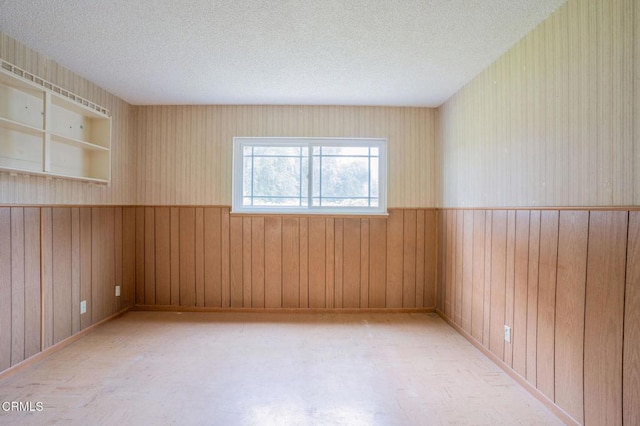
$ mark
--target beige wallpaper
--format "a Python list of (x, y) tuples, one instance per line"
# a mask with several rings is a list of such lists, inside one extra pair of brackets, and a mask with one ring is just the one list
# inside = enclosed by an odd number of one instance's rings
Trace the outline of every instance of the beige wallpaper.
[(441, 143), (438, 149), (443, 180), (441, 205), (446, 207), (639, 205), (640, 200), (640, 4), (637, 0), (570, 0), (440, 108)]
[(92, 184), (77, 181), (20, 175), (12, 176), (8, 173), (0, 172), (0, 204), (130, 204), (135, 202), (135, 185), (131, 184), (136, 180), (136, 169), (133, 161), (134, 151), (130, 140), (131, 112), (128, 104), (104, 90), (11, 38), (0, 32), (0, 58), (12, 63), (53, 83), (109, 109), (112, 116), (112, 181), (109, 186)]
[(369, 107), (255, 106), (141, 106), (135, 108), (135, 142), (136, 147), (139, 203), (149, 205), (231, 205), (231, 174), (232, 142), (233, 136), (370, 137), (388, 137), (388, 207), (436, 207), (437, 179), (435, 149), (435, 110), (426, 108)]

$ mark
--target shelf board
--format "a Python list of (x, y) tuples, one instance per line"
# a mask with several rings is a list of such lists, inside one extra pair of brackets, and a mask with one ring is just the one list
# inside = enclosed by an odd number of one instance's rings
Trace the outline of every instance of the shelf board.
[(0, 172), (19, 175), (31, 175), (44, 177), (52, 179), (69, 179), (107, 185), (109, 184), (109, 180), (89, 177), (84, 177), (54, 173), (44, 172), (25, 169), (9, 167), (5, 166), (0, 166)]
[(98, 145), (88, 142), (54, 133), (51, 133), (52, 141), (61, 143), (80, 148), (85, 149), (100, 151), (108, 152), (110, 149), (106, 147)]
[(61, 179), (71, 179), (76, 180), (96, 183), (103, 184), (108, 184), (110, 180), (104, 179), (95, 178), (84, 176), (79, 176), (63, 174), (63, 173), (52, 172), (50, 173), (44, 173), (44, 175), (48, 176), (54, 179), (58, 178)]
[(36, 136), (40, 136), (44, 135), (45, 131), (41, 129), (36, 128), (29, 125), (23, 124), (6, 118), (0, 117), (0, 126), (12, 130), (24, 133), (27, 133)]

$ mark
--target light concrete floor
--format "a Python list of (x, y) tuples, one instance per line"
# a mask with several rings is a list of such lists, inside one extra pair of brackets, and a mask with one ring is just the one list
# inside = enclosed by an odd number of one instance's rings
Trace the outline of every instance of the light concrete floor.
[(0, 401), (42, 402), (44, 410), (27, 413), (0, 411), (0, 424), (157, 425), (526, 425), (562, 424), (557, 418), (435, 314), (281, 314), (131, 312), (106, 324), (39, 363), (0, 382)]

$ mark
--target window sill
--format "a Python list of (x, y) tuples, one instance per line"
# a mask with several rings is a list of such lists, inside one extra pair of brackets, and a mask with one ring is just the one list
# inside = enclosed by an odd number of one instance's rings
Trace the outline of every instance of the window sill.
[(385, 219), (389, 216), (389, 212), (379, 212), (381, 213), (373, 212), (350, 212), (340, 213), (333, 211), (307, 211), (309, 212), (293, 211), (290, 212), (284, 211), (263, 210), (265, 211), (239, 212), (230, 211), (230, 216), (241, 217), (253, 217), (276, 216), (299, 217), (319, 217), (317, 216), (335, 218), (378, 218)]

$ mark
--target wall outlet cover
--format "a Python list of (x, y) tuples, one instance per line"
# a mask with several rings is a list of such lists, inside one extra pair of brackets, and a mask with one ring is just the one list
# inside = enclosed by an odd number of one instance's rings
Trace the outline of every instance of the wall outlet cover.
[(509, 326), (505, 325), (504, 328), (504, 338), (505, 342), (510, 343), (511, 341), (511, 329)]
[(120, 285), (116, 285), (115, 288), (115, 296), (117, 297), (121, 295), (121, 287)]
[(87, 304), (86, 300), (84, 300), (80, 302), (80, 314), (85, 314), (87, 310)]

